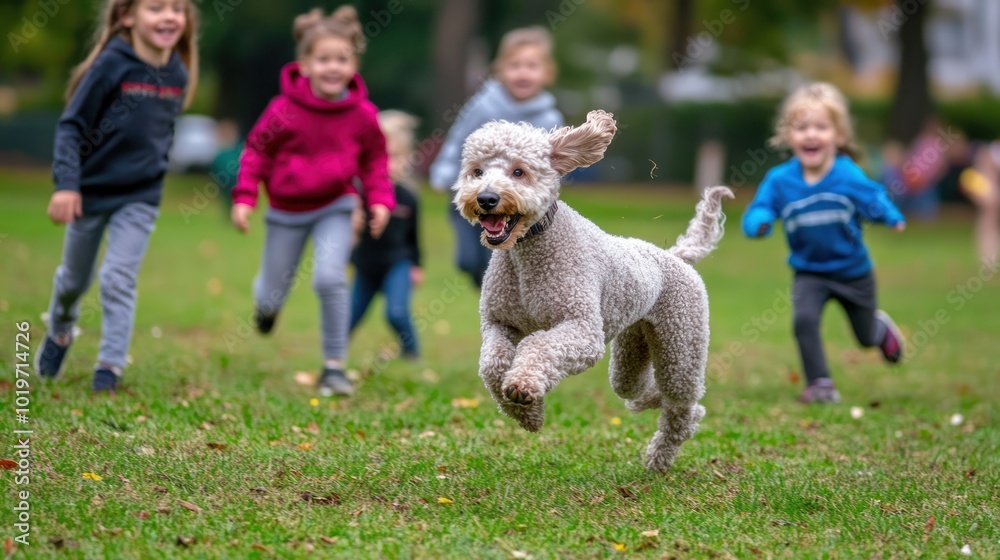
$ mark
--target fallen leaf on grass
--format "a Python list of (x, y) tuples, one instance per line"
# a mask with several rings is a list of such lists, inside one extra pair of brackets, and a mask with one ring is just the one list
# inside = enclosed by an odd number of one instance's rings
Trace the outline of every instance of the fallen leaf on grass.
[(0, 468), (8, 470), (12, 470), (17, 468), (18, 464), (17, 462), (9, 459), (0, 459)]
[(320, 430), (319, 425), (315, 422), (311, 422), (306, 426), (305, 431), (308, 433), (315, 434), (319, 434)]
[(622, 552), (628, 549), (627, 548), (625, 544), (621, 543), (613, 543), (613, 547), (616, 551), (621, 552)]
[(202, 512), (203, 510), (202, 508), (195, 504), (187, 501), (178, 499), (177, 502), (180, 506), (193, 512), (198, 513)]
[(155, 511), (160, 514), (164, 514), (166, 515), (171, 513), (172, 511), (170, 507), (164, 506), (160, 506), (162, 507), (158, 507)]
[(787, 377), (790, 383), (797, 384), (801, 379), (801, 378), (798, 372), (790, 370), (788, 373)]
[(327, 497), (315, 495), (308, 491), (300, 493), (300, 498), (307, 503), (321, 505), (339, 505), (341, 502), (341, 497), (336, 493), (330, 493)]
[(530, 558), (529, 554), (526, 552), (518, 550), (511, 550), (510, 553), (512, 557), (518, 559), (526, 559)]
[(636, 499), (637, 495), (629, 489), (625, 487), (621, 486), (616, 486), (617, 491), (626, 499)]
[(83, 415), (83, 410), (73, 409), (70, 411), (72, 416), (78, 416), (82, 417)]
[(929, 517), (924, 526), (924, 529), (925, 541), (935, 527), (936, 521), (933, 515)]
[(227, 445), (223, 443), (213, 442), (208, 442), (207, 445), (210, 448), (219, 451), (224, 451), (226, 450), (228, 446)]
[(306, 451), (310, 450), (312, 446), (311, 445), (311, 444), (307, 442), (302, 442), (304, 443), (299, 443), (297, 446), (299, 450)]
[(650, 530), (641, 532), (641, 535), (645, 537), (656, 537), (660, 534), (658, 529), (656, 530)]
[(713, 469), (712, 472), (714, 476), (723, 481), (727, 481), (727, 478), (717, 470)]
[(977, 473), (977, 469), (970, 469), (963, 472), (963, 473), (967, 478), (971, 478), (975, 477)]
[(451, 403), (454, 408), (477, 408), (480, 403), (478, 399), (458, 398), (453, 399)]
[(154, 492), (165, 493), (169, 490), (165, 487), (159, 485), (155, 485), (152, 489)]
[(333, 545), (337, 543), (339, 539), (339, 537), (334, 537), (320, 536), (319, 539), (326, 544), (331, 545)]
[(271, 549), (261, 544), (253, 544), (251, 547), (252, 549), (262, 551), (267, 553), (271, 553)]
[(421, 433), (418, 437), (422, 439), (435, 436), (436, 434), (435, 432), (431, 431), (426, 431)]
[(438, 503), (443, 504), (452, 504), (453, 500), (450, 499), (445, 497), (439, 497), (437, 500)]
[(139, 512), (136, 515), (137, 518), (143, 520), (148, 520), (150, 516), (149, 512), (144, 510)]
[(176, 544), (181, 546), (188, 547), (196, 543), (196, 539), (193, 537), (182, 536), (178, 536)]
[(87, 480), (97, 481), (101, 481), (102, 480), (101, 476), (91, 472), (84, 472), (83, 474), (83, 478)]
[(4, 553), (5, 559), (13, 555), (17, 548), (12, 538), (7, 537), (4, 542)]

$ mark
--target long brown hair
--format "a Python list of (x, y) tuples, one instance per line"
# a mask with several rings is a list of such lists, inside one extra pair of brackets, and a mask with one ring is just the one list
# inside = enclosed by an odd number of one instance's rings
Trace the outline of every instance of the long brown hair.
[[(67, 102), (72, 97), (83, 77), (113, 37), (117, 34), (127, 41), (131, 40), (129, 33), (120, 20), (142, 0), (106, 0), (99, 23), (94, 35), (92, 49), (87, 56), (72, 72), (65, 96)], [(197, 32), (199, 21), (199, 14), (192, 0), (185, 0), (185, 8), (186, 24), (182, 35), (175, 48), (188, 72), (188, 80), (183, 107), (187, 108), (193, 99), (198, 82), (199, 62), (197, 43)]]

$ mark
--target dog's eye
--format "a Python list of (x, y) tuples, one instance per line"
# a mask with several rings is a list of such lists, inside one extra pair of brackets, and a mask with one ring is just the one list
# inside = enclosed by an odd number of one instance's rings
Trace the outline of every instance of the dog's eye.
[(478, 177), (482, 176), (484, 172), (482, 169), (478, 168), (473, 171), (474, 176)]
[(518, 168), (513, 171), (513, 175), (516, 177), (520, 177), (524, 174), (522, 170)]

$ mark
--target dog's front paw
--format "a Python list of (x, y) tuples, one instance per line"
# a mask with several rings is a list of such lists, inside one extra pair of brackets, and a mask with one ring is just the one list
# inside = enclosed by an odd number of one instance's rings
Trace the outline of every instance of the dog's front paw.
[(544, 390), (539, 388), (534, 384), (522, 379), (515, 379), (504, 384), (503, 391), (505, 397), (510, 403), (524, 406), (528, 406), (536, 402), (541, 400), (544, 395)]

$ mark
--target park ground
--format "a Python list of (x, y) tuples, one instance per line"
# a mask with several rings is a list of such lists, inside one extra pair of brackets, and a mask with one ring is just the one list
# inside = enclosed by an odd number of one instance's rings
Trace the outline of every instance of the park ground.
[[(547, 399), (547, 424), (539, 434), (526, 433), (498, 412), (478, 378), (478, 292), (453, 268), (446, 196), (424, 191), (422, 233), (427, 279), (413, 302), (424, 354), (421, 363), (390, 359), (394, 345), (377, 306), (352, 340), (350, 366), (360, 383), (354, 398), (320, 399), (306, 383), (319, 367), (318, 307), (305, 269), (271, 337), (261, 338), (251, 328), (250, 284), (259, 264), (264, 224), (258, 211), (248, 237), (234, 231), (205, 177), (171, 178), (141, 275), (139, 306), (124, 390), (114, 397), (88, 394), (101, 326), (96, 288), (85, 298), (79, 336), (60, 382), (44, 386), (32, 375), (28, 425), (15, 422), (15, 324), (29, 322), (32, 352), (41, 338), (53, 271), (59, 262), (63, 231), (44, 217), (51, 182), (44, 171), (0, 171), (0, 359), (4, 432), (31, 428), (28, 479), (7, 470), (0, 520), (6, 537), (17, 537), (19, 492), (28, 491), (29, 545), (17, 544), (14, 558), (298, 557), (381, 558), (966, 558), (1000, 557), (1000, 467), (997, 407), (1000, 394), (1000, 276), (976, 264), (969, 211), (956, 208), (935, 224), (913, 223), (902, 235), (874, 225), (865, 234), (877, 264), (880, 304), (899, 322), (912, 346), (904, 366), (887, 367), (876, 350), (858, 349), (841, 310), (828, 306), (823, 327), (828, 357), (844, 402), (830, 406), (804, 406), (794, 401), (802, 385), (787, 302), (790, 279), (783, 240), (748, 241), (737, 224), (752, 189), (727, 204), (730, 227), (717, 252), (699, 264), (711, 298), (712, 337), (705, 420), (666, 476), (646, 471), (641, 455), (656, 426), (656, 413), (629, 414), (608, 386), (606, 360), (555, 389)], [(688, 189), (568, 186), (563, 198), (608, 231), (669, 246), (692, 216), (695, 199)], [(18, 461), (13, 434), (0, 458)]]

